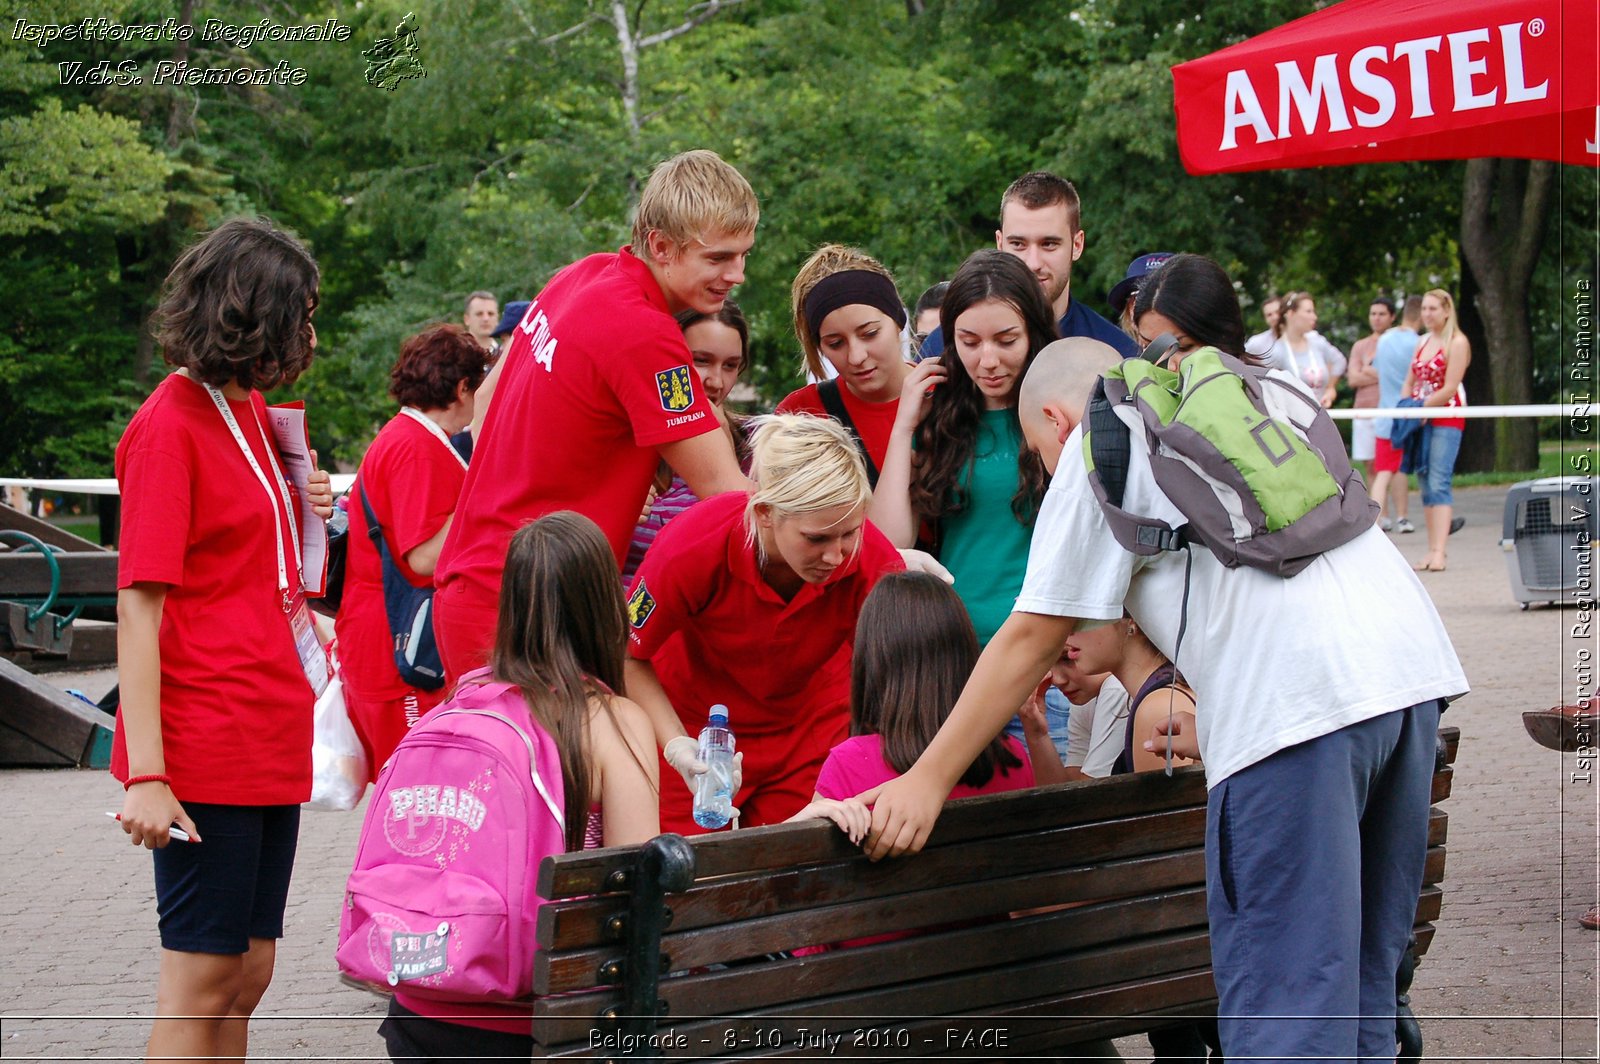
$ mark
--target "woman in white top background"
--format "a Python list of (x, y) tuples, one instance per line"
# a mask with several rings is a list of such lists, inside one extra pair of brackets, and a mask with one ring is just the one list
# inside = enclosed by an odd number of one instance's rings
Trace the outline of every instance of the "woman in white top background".
[(1287, 370), (1303, 383), (1325, 409), (1331, 406), (1337, 394), (1337, 382), (1346, 370), (1346, 357), (1316, 331), (1317, 317), (1313, 298), (1307, 292), (1292, 292), (1283, 297), (1281, 315), (1274, 327), (1275, 339), (1266, 357), (1269, 365)]

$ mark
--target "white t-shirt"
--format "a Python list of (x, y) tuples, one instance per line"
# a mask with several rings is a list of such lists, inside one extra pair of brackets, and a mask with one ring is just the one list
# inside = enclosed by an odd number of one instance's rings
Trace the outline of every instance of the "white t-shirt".
[(1296, 353), (1285, 336), (1275, 338), (1265, 352), (1259, 352), (1269, 365), (1284, 370), (1298, 382), (1315, 398), (1319, 398), (1330, 382), (1343, 376), (1347, 368), (1347, 360), (1341, 352), (1313, 330), (1305, 335), (1305, 351)]
[(1108, 777), (1124, 747), (1130, 699), (1128, 694), (1115, 677), (1107, 677), (1098, 695), (1081, 706), (1073, 704), (1068, 719), (1068, 751), (1064, 762), (1067, 766), (1080, 767), (1086, 775), (1096, 778)]
[[(1087, 482), (1081, 427), (1069, 437), (1035, 525), (1025, 581), (1014, 609), (1024, 612), (1089, 619), (1116, 619), (1125, 608), (1154, 644), (1174, 662), (1196, 691), (1198, 736), (1209, 786), (1278, 751), (1379, 715), (1433, 699), (1458, 697), (1469, 688), (1445, 629), (1421, 583), (1389, 539), (1375, 527), (1317, 560), (1288, 580), (1251, 567), (1225, 568), (1204, 546), (1193, 546), (1187, 627), (1180, 652), (1176, 646), (1184, 592), (1186, 551), (1139, 557), (1118, 545)], [(1124, 509), (1180, 525), (1183, 517), (1156, 486), (1147, 456), (1137, 446), (1131, 454)]]

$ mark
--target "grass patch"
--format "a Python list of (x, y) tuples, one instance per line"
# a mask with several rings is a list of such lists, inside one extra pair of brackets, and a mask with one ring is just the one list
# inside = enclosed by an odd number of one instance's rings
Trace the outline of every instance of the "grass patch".
[(76, 517), (58, 519), (50, 518), (50, 523), (64, 531), (98, 544), (100, 543), (100, 524), (97, 516)]
[[(1451, 480), (1454, 486), (1464, 487), (1512, 484), (1532, 479), (1578, 474), (1569, 461), (1564, 464), (1561, 441), (1544, 441), (1540, 443), (1539, 468), (1535, 471), (1494, 471), (1474, 473), (1456, 473)], [(1567, 441), (1567, 458), (1583, 449), (1579, 443)]]

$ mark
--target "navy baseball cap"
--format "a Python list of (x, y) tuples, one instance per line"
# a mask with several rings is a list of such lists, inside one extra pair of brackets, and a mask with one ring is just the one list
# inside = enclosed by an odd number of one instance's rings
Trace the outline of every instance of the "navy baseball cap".
[(1171, 258), (1173, 253), (1165, 252), (1147, 253), (1135, 259), (1129, 265), (1125, 278), (1117, 283), (1108, 293), (1107, 300), (1112, 312), (1112, 321), (1120, 320), (1127, 298), (1137, 291), (1139, 280)]
[(497, 338), (512, 331), (518, 326), (531, 303), (530, 299), (510, 302), (505, 305), (502, 317), (492, 333), (492, 337)]

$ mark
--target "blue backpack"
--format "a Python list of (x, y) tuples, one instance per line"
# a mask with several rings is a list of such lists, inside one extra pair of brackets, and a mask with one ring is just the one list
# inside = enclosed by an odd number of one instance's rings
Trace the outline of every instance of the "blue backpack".
[(408, 684), (421, 690), (437, 690), (445, 684), (444, 669), (432, 626), (433, 585), (417, 588), (399, 570), (382, 535), (382, 529), (362, 487), (356, 487), (368, 522), (368, 531), (380, 558), (385, 607), (389, 628), (394, 641), (394, 661), (401, 679)]

